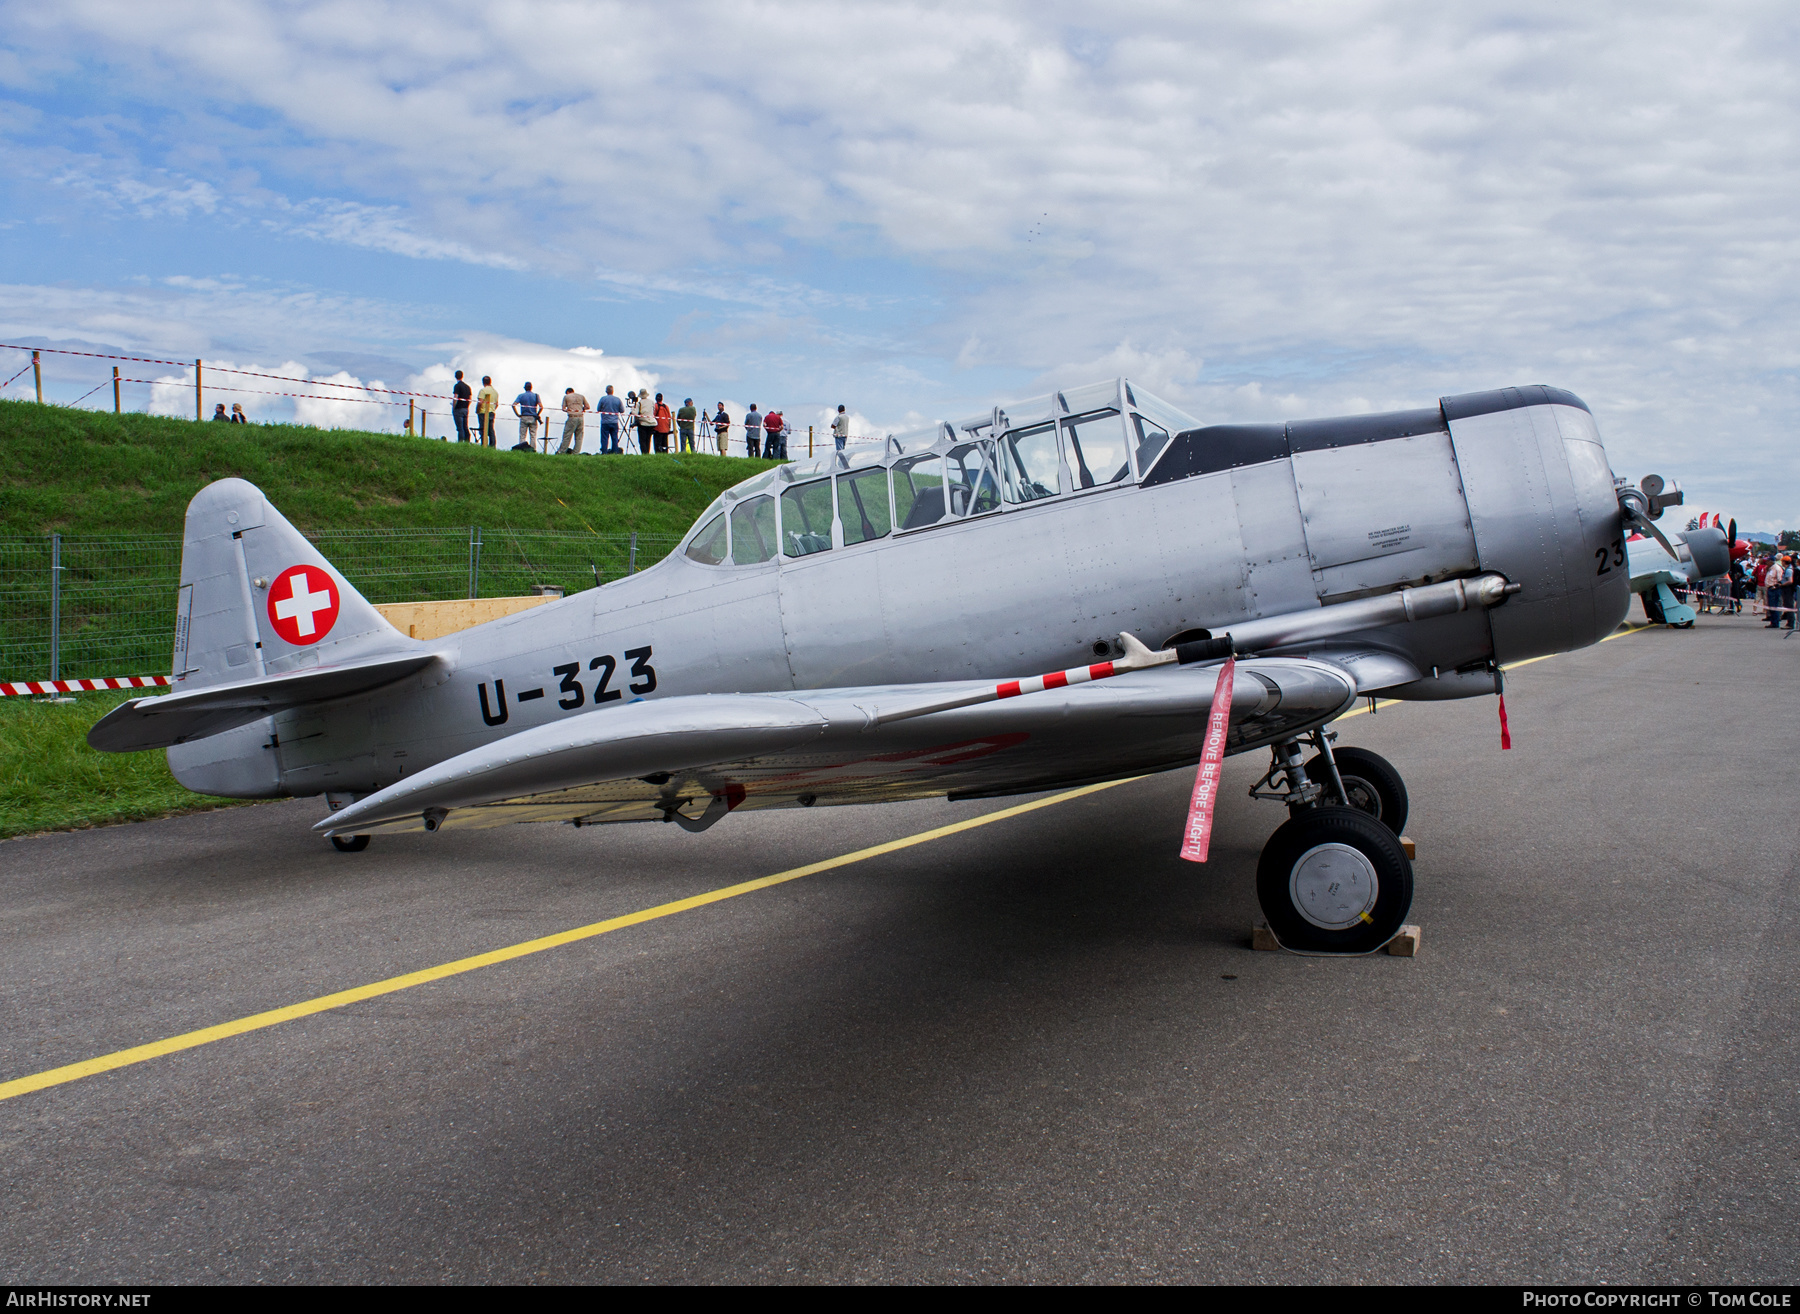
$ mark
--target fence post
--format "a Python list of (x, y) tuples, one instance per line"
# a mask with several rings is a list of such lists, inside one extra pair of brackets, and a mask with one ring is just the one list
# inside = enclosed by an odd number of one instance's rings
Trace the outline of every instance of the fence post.
[(61, 537), (60, 533), (52, 533), (51, 538), (51, 580), (50, 677), (51, 682), (59, 679), (60, 651), (60, 584), (61, 564), (60, 559)]
[(478, 587), (479, 571), (482, 543), (480, 526), (476, 525), (470, 528), (469, 561), (469, 587), (468, 598), (475, 599), (478, 595)]
[(202, 382), (202, 361), (198, 358), (195, 365), (196, 371), (196, 421), (204, 421)]
[(32, 350), (32, 365), (36, 395), (36, 400), (40, 405), (43, 401), (43, 395), (41, 373), (40, 354), (38, 350)]
[(637, 552), (637, 542), (638, 536), (636, 530), (630, 533), (627, 575), (635, 574), (635, 563)]
[(115, 414), (121, 413), (120, 368), (115, 365), (112, 369), (113, 388), (115, 407)]
[(809, 459), (813, 457), (814, 453), (814, 426), (809, 425), (808, 436), (808, 453)]

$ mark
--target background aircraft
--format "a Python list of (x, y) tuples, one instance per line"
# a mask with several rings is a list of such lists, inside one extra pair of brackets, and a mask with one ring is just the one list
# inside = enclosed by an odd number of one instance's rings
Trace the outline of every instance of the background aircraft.
[(429, 643), (399, 635), (249, 483), (229, 478), (200, 491), (188, 509), (171, 695), (126, 702), (95, 726), (89, 742), (111, 752), (165, 747), (175, 776), (194, 790), (243, 797), (323, 794), (332, 812), (319, 826), (341, 850), (363, 849), (372, 833), (556, 820), (587, 826), (659, 820), (697, 831), (736, 811), (943, 796), (981, 799), (1194, 765), (1229, 656), (1227, 751), (1272, 750), (1257, 792), (1290, 808), (1259, 861), (1258, 897), (1283, 943), (1315, 952), (1371, 952), (1395, 934), (1410, 904), (1413, 872), (1397, 838), (1409, 805), (1400, 773), (1371, 752), (1333, 748), (1328, 724), (1367, 694), (1432, 701), (1500, 692), (1499, 664), (1594, 643), (1617, 627), (1628, 604), (1626, 526), (1651, 527), (1653, 497), (1615, 483), (1592, 416), (1578, 397), (1543, 385), (1451, 397), (1419, 410), (1284, 424), (1204, 426), (1123, 379), (1055, 393), (888, 439), (881, 447), (781, 466), (723, 493), (669, 558), (642, 573)]
[[(1697, 612), (1683, 599), (1694, 586), (1729, 573), (1736, 542), (1736, 520), (1731, 521), (1729, 531), (1702, 523), (1665, 535), (1646, 525), (1646, 533), (1630, 535), (1626, 547), (1631, 591), (1639, 597), (1649, 620), (1683, 629), (1694, 625)], [(1683, 504), (1683, 494), (1679, 486), (1669, 486), (1657, 475), (1649, 475), (1639, 484), (1648, 504), (1648, 520), (1659, 519), (1665, 507)]]

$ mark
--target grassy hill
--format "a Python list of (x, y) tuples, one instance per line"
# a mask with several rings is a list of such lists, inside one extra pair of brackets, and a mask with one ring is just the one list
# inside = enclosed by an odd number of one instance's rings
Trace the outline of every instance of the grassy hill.
[[(483, 595), (519, 591), (539, 579), (586, 588), (596, 559), (609, 577), (622, 571), (617, 543), (603, 548), (593, 535), (650, 535), (639, 565), (660, 555), (720, 491), (774, 463), (713, 456), (548, 458), (394, 435), (285, 426), (239, 426), (0, 401), (0, 451), (5, 454), (0, 536), (64, 534), (61, 674), (76, 677), (166, 670), (180, 547), (143, 541), (181, 533), (187, 503), (203, 485), (233, 475), (253, 481), (297, 527), (330, 543), (329, 557), (377, 602), (430, 595), (459, 596), (467, 575), (467, 535), (379, 536), (377, 547), (353, 553), (355, 531), (459, 529), (480, 524), (488, 540), (481, 578)], [(86, 747), (86, 730), (126, 694), (92, 693), (64, 703), (0, 697), (0, 836), (143, 819), (224, 804), (188, 792), (174, 781), (160, 752), (108, 756)], [(42, 679), (48, 554), (44, 544), (15, 539), (0, 546), (0, 652), (15, 669), (0, 670), (0, 679)], [(547, 539), (572, 536), (559, 558)], [(82, 545), (88, 536), (111, 538), (113, 545)]]
[(303, 530), (443, 528), (476, 524), (515, 529), (680, 534), (721, 490), (774, 463), (702, 455), (556, 459), (405, 436), (282, 425), (231, 425), (0, 401), (0, 451), (4, 451), (4, 497), (0, 497), (0, 534), (179, 534), (187, 502), (207, 482), (232, 475), (256, 483), (285, 516)]

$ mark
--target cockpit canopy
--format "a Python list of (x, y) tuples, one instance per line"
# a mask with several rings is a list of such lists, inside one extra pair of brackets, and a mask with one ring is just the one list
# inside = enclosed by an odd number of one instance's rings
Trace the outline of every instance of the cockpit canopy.
[(781, 557), (795, 558), (1010, 510), (1051, 499), (1080, 496), (1132, 484), (1147, 476), (1176, 433), (1199, 427), (1194, 418), (1122, 378), (1003, 405), (958, 423), (942, 422), (886, 438), (882, 443), (785, 464), (725, 491), (700, 517), (681, 549), (687, 558), (708, 565), (748, 565)]

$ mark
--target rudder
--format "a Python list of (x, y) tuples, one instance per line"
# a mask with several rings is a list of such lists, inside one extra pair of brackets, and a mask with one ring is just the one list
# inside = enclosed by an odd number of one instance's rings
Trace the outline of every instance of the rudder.
[(412, 651), (423, 646), (399, 633), (267, 500), (262, 491), (243, 479), (228, 478), (209, 485), (192, 498), (186, 515), (172, 676), (173, 689), (195, 689), (339, 663), (379, 653)]

